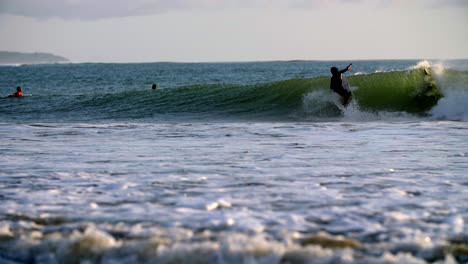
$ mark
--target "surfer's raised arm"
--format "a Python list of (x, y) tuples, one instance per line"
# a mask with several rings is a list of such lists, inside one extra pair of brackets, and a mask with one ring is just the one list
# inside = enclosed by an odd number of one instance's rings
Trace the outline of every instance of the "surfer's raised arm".
[(350, 63), (346, 68), (338, 72), (340, 73), (341, 73), (341, 74), (346, 72), (347, 71), (352, 67), (352, 63)]

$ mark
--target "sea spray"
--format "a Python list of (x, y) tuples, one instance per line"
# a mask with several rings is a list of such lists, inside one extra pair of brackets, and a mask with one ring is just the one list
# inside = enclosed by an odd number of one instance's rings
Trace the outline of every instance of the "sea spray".
[(468, 71), (459, 71), (448, 69), (444, 69), (444, 67), (439, 64), (435, 71), (435, 79), (440, 85), (441, 91), (445, 96), (439, 100), (436, 106), (431, 109), (430, 114), (437, 119), (468, 121)]

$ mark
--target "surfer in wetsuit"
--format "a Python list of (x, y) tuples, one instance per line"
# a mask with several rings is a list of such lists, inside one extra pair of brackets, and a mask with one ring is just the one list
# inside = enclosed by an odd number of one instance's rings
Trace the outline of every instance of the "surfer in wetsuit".
[(7, 96), (10, 97), (21, 97), (23, 96), (22, 91), (22, 89), (19, 85), (17, 88), (17, 92), (13, 93), (14, 94)]
[(349, 70), (352, 66), (352, 64), (350, 64), (344, 69), (339, 71), (338, 68), (334, 67), (330, 68), (332, 75), (330, 85), (330, 89), (341, 96), (343, 99), (343, 106), (347, 106), (349, 102), (352, 95), (351, 92), (343, 88), (342, 78), (342, 74)]

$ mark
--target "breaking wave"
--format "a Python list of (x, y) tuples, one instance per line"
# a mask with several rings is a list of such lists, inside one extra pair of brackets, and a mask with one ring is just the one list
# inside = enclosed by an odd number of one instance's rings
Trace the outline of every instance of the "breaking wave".
[[(344, 111), (336, 97), (329, 89), (329, 76), (307, 79), (296, 79), (253, 85), (230, 85), (222, 84), (185, 86), (174, 88), (161, 89), (157, 91), (127, 91), (112, 93), (95, 93), (72, 95), (59, 95), (52, 97), (37, 95), (20, 100), (2, 100), (5, 107), (0, 108), (0, 114), (7, 116), (22, 114), (27, 114), (28, 118), (42, 120), (52, 119), (59, 113), (61, 118), (76, 121), (119, 119), (152, 119), (157, 120), (181, 117), (190, 119), (197, 118), (204, 119), (217, 118), (228, 119), (279, 120), (322, 118), (336, 118), (344, 115)], [(467, 107), (468, 97), (466, 93), (468, 82), (468, 72), (451, 70), (435, 70), (425, 63), (421, 63), (416, 67), (408, 70), (355, 75), (347, 77), (353, 92), (352, 108), (361, 112), (372, 113), (389, 112), (408, 113), (452, 120), (467, 120)]]

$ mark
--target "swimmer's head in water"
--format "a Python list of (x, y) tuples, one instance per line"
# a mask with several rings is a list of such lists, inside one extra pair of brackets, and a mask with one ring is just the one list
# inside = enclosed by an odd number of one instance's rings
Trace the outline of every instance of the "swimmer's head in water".
[(338, 74), (338, 69), (336, 67), (332, 67), (330, 70), (333, 75)]

